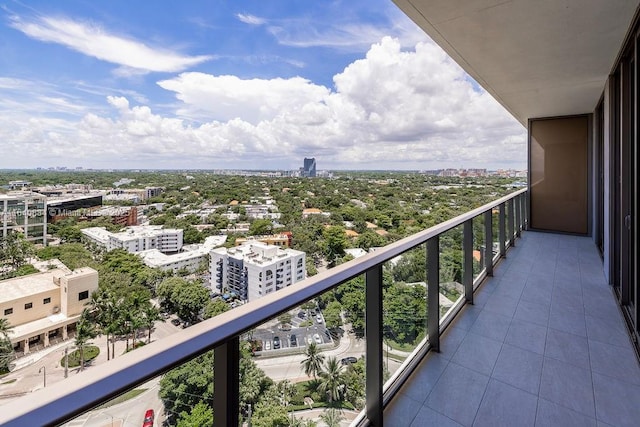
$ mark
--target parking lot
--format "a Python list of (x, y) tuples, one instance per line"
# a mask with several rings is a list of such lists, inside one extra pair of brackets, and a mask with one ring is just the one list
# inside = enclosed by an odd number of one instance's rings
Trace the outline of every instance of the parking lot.
[(262, 342), (262, 352), (275, 351), (285, 349), (303, 348), (313, 342), (317, 345), (327, 344), (331, 344), (333, 340), (323, 321), (322, 313), (308, 314), (303, 309), (292, 312), (291, 322), (288, 326), (284, 326), (278, 322), (273, 322), (266, 327), (257, 329), (253, 331), (252, 336), (253, 340), (257, 340)]

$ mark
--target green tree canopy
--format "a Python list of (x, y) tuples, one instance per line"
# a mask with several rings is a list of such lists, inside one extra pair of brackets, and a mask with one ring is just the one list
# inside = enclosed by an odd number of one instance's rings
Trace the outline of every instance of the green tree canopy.
[(176, 313), (179, 317), (185, 320), (192, 321), (198, 316), (209, 300), (209, 291), (200, 282), (190, 281), (177, 277), (170, 277), (163, 280), (158, 287), (157, 293), (161, 300), (163, 305), (171, 311)]

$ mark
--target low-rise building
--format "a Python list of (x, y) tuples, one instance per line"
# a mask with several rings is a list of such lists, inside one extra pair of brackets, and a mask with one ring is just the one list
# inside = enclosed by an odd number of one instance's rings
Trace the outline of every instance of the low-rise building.
[(90, 294), (98, 288), (98, 272), (91, 268), (85, 267), (73, 271), (57, 268), (43, 272), (0, 281), (0, 313), (9, 323), (12, 329), (8, 335), (18, 355), (28, 353), (35, 347), (39, 348), (49, 346), (53, 341), (64, 340), (72, 336), (77, 322), (85, 306), (90, 300)]
[(89, 210), (84, 216), (79, 218), (81, 220), (93, 220), (102, 217), (109, 217), (112, 223), (123, 227), (128, 226), (134, 226), (138, 224), (138, 208), (134, 206), (134, 207), (106, 206), (103, 207)]
[(163, 229), (162, 226), (135, 226), (118, 233), (112, 233), (101, 227), (90, 227), (81, 230), (83, 237), (92, 243), (104, 248), (108, 251), (116, 249), (123, 249), (131, 253), (136, 253), (148, 250), (155, 249), (163, 253), (176, 253), (181, 250), (183, 243), (183, 229)]
[(238, 237), (235, 241), (235, 246), (243, 245), (248, 242), (261, 242), (269, 245), (273, 245), (281, 247), (290, 247), (292, 240), (292, 236), (291, 232), (283, 232), (283, 233), (271, 235), (261, 236)]
[(272, 292), (291, 285), (306, 278), (305, 253), (291, 249), (285, 249), (259, 242), (248, 242), (243, 245), (232, 248), (219, 248), (211, 250), (211, 287), (218, 292), (233, 292), (245, 301), (252, 301)]
[(9, 189), (14, 190), (28, 189), (31, 185), (32, 183), (28, 181), (22, 180), (16, 180), (12, 181), (9, 181), (8, 185)]
[(156, 249), (147, 250), (137, 253), (146, 265), (152, 268), (158, 268), (163, 270), (176, 272), (183, 269), (193, 272), (197, 270), (204, 262), (208, 263), (211, 250), (224, 244), (227, 238), (226, 234), (221, 236), (210, 236), (206, 238), (204, 243), (200, 245), (195, 245), (183, 246), (183, 252), (168, 255), (163, 253)]

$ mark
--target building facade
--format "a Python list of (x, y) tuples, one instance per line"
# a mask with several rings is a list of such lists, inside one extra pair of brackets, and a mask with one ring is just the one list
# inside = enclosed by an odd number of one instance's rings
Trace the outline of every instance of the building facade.
[(5, 237), (12, 231), (22, 233), (26, 240), (36, 243), (40, 243), (46, 245), (47, 223), (47, 200), (45, 196), (36, 193), (28, 192), (11, 192), (6, 194), (0, 194), (0, 221), (1, 231), (0, 236)]
[(98, 288), (98, 272), (92, 268), (86, 267), (72, 271), (57, 269), (0, 281), (0, 315), (8, 321), (12, 329), (8, 334), (17, 354), (27, 354), (35, 347), (40, 348), (49, 346), (53, 340), (66, 340), (73, 331), (82, 311), (90, 300), (91, 293)]
[(316, 177), (316, 159), (314, 158), (304, 158), (303, 168), (302, 175), (305, 177)]
[(233, 248), (218, 248), (211, 251), (211, 283), (212, 289), (218, 292), (232, 292), (245, 301), (252, 301), (270, 293), (306, 279), (305, 252), (289, 249), (285, 249), (259, 242), (248, 242), (241, 246)]
[(183, 244), (183, 229), (163, 229), (162, 226), (138, 226), (131, 227), (122, 232), (116, 233), (112, 233), (101, 227), (94, 227), (86, 228), (81, 230), (84, 239), (98, 246), (103, 247), (108, 251), (116, 249), (123, 249), (131, 253), (135, 253), (155, 249), (163, 253), (175, 253), (181, 251)]
[(259, 242), (280, 247), (287, 248), (291, 246), (292, 240), (292, 232), (284, 232), (284, 233), (262, 236), (252, 236), (244, 238), (240, 237), (236, 238), (235, 242), (235, 246), (240, 246), (245, 244), (248, 242)]
[(163, 253), (156, 249), (139, 252), (137, 254), (148, 267), (162, 269), (160, 270), (177, 272), (180, 270), (187, 270), (193, 273), (205, 263), (208, 267), (209, 261), (209, 254), (211, 250), (224, 244), (226, 240), (227, 236), (223, 235), (221, 236), (208, 236), (203, 244), (183, 246), (182, 252), (168, 255)]

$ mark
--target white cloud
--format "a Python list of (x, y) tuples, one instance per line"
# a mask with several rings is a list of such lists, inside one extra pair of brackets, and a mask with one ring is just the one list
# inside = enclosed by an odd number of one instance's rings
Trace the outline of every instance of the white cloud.
[(314, 84), (308, 80), (298, 77), (287, 79), (278, 78), (269, 80), (259, 79), (244, 80), (231, 75), (217, 76), (195, 72), (189, 72), (181, 74), (175, 78), (158, 82), (159, 86), (167, 90), (175, 92), (178, 99), (183, 103), (177, 114), (185, 117), (224, 121), (236, 118), (240, 118), (253, 124), (257, 123), (263, 120), (270, 120), (284, 111), (296, 110), (311, 102), (322, 100), (329, 93), (328, 89)]
[(266, 21), (266, 20), (262, 18), (249, 14), (243, 14), (240, 13), (236, 14), (237, 19), (244, 23), (252, 25), (261, 25), (267, 22)]
[(479, 91), (462, 70), (432, 42), (419, 43), (414, 49), (405, 52), (397, 39), (385, 38), (370, 48), (365, 58), (355, 61), (334, 77), (335, 90), (330, 89), (299, 77), (287, 79), (246, 79), (189, 72), (159, 82), (160, 87), (175, 93), (178, 103), (173, 117), (160, 115), (147, 105), (132, 106), (129, 99), (121, 96), (107, 98), (115, 115), (89, 113), (73, 126), (74, 132), (48, 132), (45, 122), (21, 124), (5, 118), (0, 119), (0, 142), (7, 145), (56, 148), (49, 152), (56, 164), (72, 161), (90, 166), (105, 158), (111, 167), (244, 168), (294, 168), (307, 156), (316, 156), (320, 168), (358, 168), (417, 169), (443, 167), (493, 167), (502, 166), (525, 167), (526, 153), (526, 136), (523, 127), (484, 91)]
[(317, 47), (326, 47), (339, 50), (359, 52), (367, 49), (387, 35), (397, 39), (403, 47), (414, 47), (417, 43), (428, 41), (428, 36), (395, 7), (391, 6), (385, 15), (388, 21), (372, 23), (361, 23), (359, 18), (350, 17), (348, 10), (339, 20), (334, 18), (330, 22), (308, 18), (281, 20), (273, 23), (267, 27), (268, 32), (282, 45), (304, 48)]
[(117, 71), (118, 75), (129, 75), (150, 72), (178, 72), (212, 59), (210, 55), (190, 56), (181, 54), (164, 48), (152, 47), (134, 39), (113, 34), (96, 24), (76, 21), (66, 18), (45, 17), (28, 21), (14, 15), (11, 19), (10, 25), (31, 38), (45, 42), (56, 43), (86, 55), (121, 66)]

